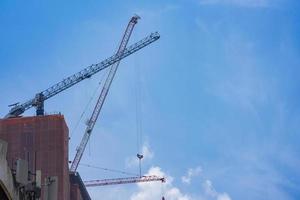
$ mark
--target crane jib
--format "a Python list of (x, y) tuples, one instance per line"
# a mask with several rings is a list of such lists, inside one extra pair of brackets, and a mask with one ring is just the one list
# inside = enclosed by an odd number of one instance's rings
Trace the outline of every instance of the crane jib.
[(154, 33), (137, 43), (136, 43), (123, 51), (121, 55), (117, 53), (109, 58), (99, 63), (95, 64), (94, 64), (79, 72), (65, 79), (61, 82), (57, 84), (54, 85), (48, 89), (42, 92), (43, 93), (45, 98), (43, 99), (45, 100), (68, 88), (85, 79), (88, 78), (102, 70), (117, 62), (126, 57), (132, 54), (151, 43), (159, 39), (159, 37), (158, 33)]
[[(119, 53), (116, 54), (99, 63), (90, 66), (75, 74), (71, 76), (43, 91), (39, 93), (43, 95), (43, 100), (50, 98), (63, 91), (85, 79), (90, 77), (100, 71), (119, 61), (128, 56), (136, 52), (154, 42), (160, 38), (159, 32), (155, 32), (136, 43), (135, 43), (124, 50), (121, 54)], [(16, 117), (20, 115), (30, 108), (36, 105), (36, 98), (34, 98), (29, 100), (22, 104), (17, 105), (11, 108), (9, 112), (5, 117), (6, 118), (12, 117)]]
[(84, 183), (86, 187), (103, 186), (109, 185), (126, 184), (143, 182), (149, 182), (158, 181), (163, 183), (166, 181), (165, 177), (160, 177), (153, 175), (149, 175), (151, 176), (132, 177), (121, 178), (109, 179), (96, 180), (84, 181)]

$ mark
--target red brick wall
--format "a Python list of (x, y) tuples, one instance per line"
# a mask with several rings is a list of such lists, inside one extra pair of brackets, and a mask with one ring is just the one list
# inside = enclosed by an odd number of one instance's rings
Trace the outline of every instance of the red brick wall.
[(62, 115), (49, 115), (47, 116), (26, 117), (9, 119), (0, 119), (0, 138), (8, 142), (8, 154), (7, 159), (10, 167), (15, 169), (14, 163), (17, 158), (25, 159), (29, 161), (29, 168), (33, 173), (35, 170), (35, 164), (36, 166), (36, 170), (42, 170), (42, 182), (48, 176), (58, 176), (58, 200), (69, 200), (70, 190), (68, 168), (68, 128)]

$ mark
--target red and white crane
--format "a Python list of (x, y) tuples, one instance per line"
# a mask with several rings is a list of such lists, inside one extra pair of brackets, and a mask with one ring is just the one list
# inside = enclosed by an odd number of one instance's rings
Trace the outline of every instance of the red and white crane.
[(161, 182), (165, 182), (165, 178), (156, 176), (154, 175), (150, 175), (152, 176), (142, 176), (121, 178), (109, 179), (96, 180), (84, 181), (84, 183), (86, 187), (103, 186), (111, 185), (124, 184), (136, 183), (143, 182), (152, 182), (156, 181)]
[[(90, 137), (103, 105), (114, 77), (118, 68), (120, 61), (121, 60), (119, 60), (112, 65), (103, 87), (101, 91), (100, 95), (95, 106), (92, 114), (89, 120), (88, 120), (86, 129), (80, 144), (77, 148), (75, 157), (71, 164), (70, 171), (75, 172), (76, 172), (78, 166), (83, 154)], [(135, 25), (137, 24), (138, 20), (140, 17), (136, 15), (137, 16), (133, 16), (129, 22), (124, 34), (117, 52), (116, 55), (121, 55), (123, 54), (131, 35)]]

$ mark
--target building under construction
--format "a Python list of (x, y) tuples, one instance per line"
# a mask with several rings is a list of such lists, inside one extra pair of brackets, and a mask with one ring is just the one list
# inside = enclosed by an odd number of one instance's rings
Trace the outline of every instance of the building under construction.
[[(86, 188), (87, 187), (142, 182), (157, 181), (164, 181), (164, 178), (153, 176), (143, 176), (131, 177), (115, 179), (95, 180), (84, 182), (77, 171), (78, 166), (97, 120), (108, 92), (121, 60), (126, 57), (147, 46), (160, 38), (159, 33), (153, 33), (141, 40), (128, 47), (127, 45), (135, 25), (140, 17), (135, 15), (130, 20), (123, 35), (122, 39), (117, 52), (112, 56), (103, 61), (89, 66), (81, 71), (66, 78), (62, 81), (37, 94), (31, 99), (21, 104), (13, 104), (8, 114), (2, 119), (0, 119), (0, 137), (3, 150), (0, 165), (7, 170), (0, 176), (0, 198), (4, 200), (8, 199), (29, 200), (41, 199), (44, 200), (91, 200)], [(88, 121), (81, 142), (78, 146), (75, 157), (72, 161), (69, 169), (69, 130), (63, 115), (59, 114), (53, 115), (44, 115), (44, 101), (88, 78), (109, 66), (109, 72), (91, 116)], [(21, 116), (24, 112), (32, 107), (36, 107), (36, 116), (26, 117)], [(139, 159), (141, 160), (143, 156), (137, 153)]]

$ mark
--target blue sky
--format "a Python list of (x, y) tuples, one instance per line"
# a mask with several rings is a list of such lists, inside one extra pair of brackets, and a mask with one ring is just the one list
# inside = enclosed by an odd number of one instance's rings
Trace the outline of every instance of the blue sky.
[[(128, 185), (89, 189), (93, 199), (112, 199), (151, 200), (160, 198), (162, 193), (170, 200), (266, 200), (270, 199), (295, 200), (300, 198), (300, 152), (299, 141), (300, 137), (299, 80), (300, 48), (300, 2), (291, 0), (240, 0), (112, 1), (1, 1), (0, 2), (0, 41), (1, 45), (0, 52), (0, 112), (3, 117), (8, 111), (7, 105), (32, 98), (34, 94), (93, 63), (100, 61), (113, 54), (116, 50), (122, 34), (131, 16), (136, 13), (142, 18), (137, 25), (129, 43), (133, 43), (154, 31), (159, 31), (162, 39), (122, 61), (83, 159), (82, 163), (138, 173), (134, 157), (137, 152), (136, 104), (141, 105), (142, 140), (145, 157), (142, 171), (167, 176), (169, 181), (165, 184)], [(70, 156), (71, 160), (84, 131), (84, 121), (92, 110), (93, 100), (79, 126), (75, 129), (77, 121), (105, 73), (103, 72), (46, 101), (46, 111), (50, 113), (59, 111), (64, 114), (70, 130)], [(122, 175), (80, 166), (79, 171), (84, 180), (118, 177)], [(141, 92), (141, 100), (137, 102), (137, 87)], [(33, 115), (35, 110), (29, 110), (25, 115)]]

